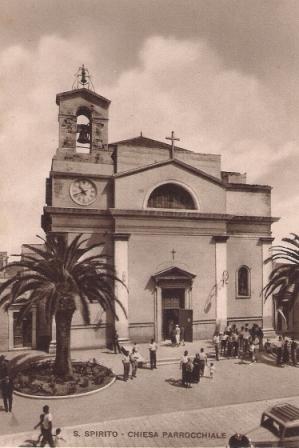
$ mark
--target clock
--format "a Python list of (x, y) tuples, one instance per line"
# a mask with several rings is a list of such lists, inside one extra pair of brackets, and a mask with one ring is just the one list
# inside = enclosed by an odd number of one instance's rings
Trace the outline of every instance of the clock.
[(92, 204), (96, 200), (97, 192), (96, 186), (88, 179), (83, 178), (81, 179), (77, 179), (73, 181), (70, 187), (70, 196), (74, 202), (80, 205), (86, 206)]

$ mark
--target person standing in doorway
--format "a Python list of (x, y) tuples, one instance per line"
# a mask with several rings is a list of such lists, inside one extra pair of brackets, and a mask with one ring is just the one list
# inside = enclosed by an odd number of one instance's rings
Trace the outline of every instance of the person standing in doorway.
[(180, 344), (183, 346), (185, 346), (185, 330), (184, 326), (181, 326), (180, 331)]
[(157, 369), (156, 363), (157, 359), (157, 351), (158, 347), (157, 344), (154, 339), (151, 339), (151, 341), (149, 345), (150, 363), (151, 370), (152, 369)]
[(180, 344), (180, 336), (181, 332), (180, 328), (178, 324), (176, 324), (175, 331), (176, 346), (179, 346)]
[(1, 385), (2, 395), (5, 411), (6, 412), (12, 412), (13, 392), (13, 382), (11, 378), (10, 378), (7, 374), (1, 382)]
[(174, 324), (173, 320), (171, 320), (168, 322), (167, 335), (167, 339), (170, 339), (173, 344), (173, 336)]

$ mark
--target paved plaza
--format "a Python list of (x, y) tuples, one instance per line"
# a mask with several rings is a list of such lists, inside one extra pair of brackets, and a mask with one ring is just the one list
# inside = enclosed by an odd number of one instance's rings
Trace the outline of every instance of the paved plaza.
[[(216, 363), (216, 374), (213, 381), (207, 376), (189, 390), (179, 386), (181, 374), (177, 360), (186, 348), (192, 355), (204, 346), (208, 352), (212, 349), (207, 341), (198, 341), (183, 347), (176, 348), (165, 346), (159, 347), (159, 357), (170, 363), (159, 365), (158, 370), (139, 369), (137, 378), (126, 383), (121, 380), (122, 369), (121, 355), (115, 355), (107, 350), (73, 351), (73, 357), (79, 359), (87, 359), (95, 357), (106, 365), (111, 367), (120, 378), (110, 387), (98, 393), (84, 397), (54, 400), (28, 399), (15, 395), (12, 415), (1, 411), (0, 428), (0, 446), (18, 446), (38, 435), (38, 431), (32, 429), (37, 422), (43, 405), (48, 404), (54, 416), (54, 427), (62, 427), (67, 446), (225, 446), (228, 436), (236, 431), (247, 432), (258, 426), (262, 410), (266, 408), (272, 400), (287, 401), (299, 405), (299, 389), (298, 385), (299, 369), (291, 366), (282, 368), (276, 367), (274, 358), (265, 358), (255, 364), (243, 363), (238, 359), (223, 359)], [(147, 345), (140, 345), (140, 352), (147, 357)]]

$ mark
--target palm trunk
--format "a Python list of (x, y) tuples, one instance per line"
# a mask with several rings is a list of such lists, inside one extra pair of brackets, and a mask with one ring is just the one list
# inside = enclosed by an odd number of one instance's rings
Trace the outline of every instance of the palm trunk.
[(72, 317), (74, 313), (74, 309), (65, 309), (56, 312), (55, 318), (56, 322), (56, 354), (54, 370), (55, 374), (62, 378), (68, 378), (73, 377), (73, 372), (71, 360), (71, 352), (70, 348), (71, 336), (71, 327)]

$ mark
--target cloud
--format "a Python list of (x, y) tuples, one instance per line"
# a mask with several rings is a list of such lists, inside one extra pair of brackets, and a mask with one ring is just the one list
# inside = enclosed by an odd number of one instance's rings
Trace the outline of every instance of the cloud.
[(62, 86), (71, 86), (72, 76), (81, 63), (81, 55), (92, 61), (92, 57), (88, 49), (83, 46), (79, 48), (66, 41), (55, 36), (49, 36), (42, 38), (37, 49), (29, 51), (22, 46), (14, 46), (6, 48), (0, 55), (0, 62), (2, 69), (1, 81), (0, 128), (1, 160), (0, 199), (0, 206), (4, 217), (0, 223), (0, 249), (12, 252), (20, 252), (20, 245), (25, 242), (33, 242), (35, 233), (41, 234), (40, 221), (45, 193), (45, 181), (51, 166), (51, 158), (56, 153), (58, 131), (57, 122), (57, 107), (55, 103), (55, 95), (60, 91)]
[[(0, 52), (2, 100), (0, 106), (0, 140), (2, 149), (0, 205), (6, 216), (0, 223), (0, 250), (17, 251), (22, 242), (33, 242), (35, 233), (40, 233), (40, 217), (44, 203), (45, 183), (57, 145), (58, 128), (57, 119), (58, 108), (55, 104), (55, 93), (71, 89), (72, 76), (83, 61), (91, 71), (97, 92), (112, 100), (110, 119), (110, 141), (137, 136), (142, 129), (144, 135), (161, 140), (173, 129), (181, 139), (180, 146), (206, 153), (213, 152), (223, 154), (223, 169), (246, 171), (251, 182), (274, 184), (275, 212), (279, 214), (283, 212), (286, 222), (290, 216), (293, 228), (298, 215), (292, 209), (297, 202), (298, 179), (293, 177), (294, 163), (297, 158), (297, 128), (291, 124), (299, 119), (296, 107), (288, 110), (282, 88), (277, 90), (252, 74), (247, 74), (227, 66), (222, 58), (205, 40), (153, 36), (141, 43), (138, 57), (133, 68), (122, 70), (116, 80), (108, 82), (106, 76), (109, 66), (115, 67), (115, 61), (107, 59), (104, 77), (102, 69), (101, 46), (107, 46), (98, 39), (92, 44), (73, 38), (67, 40), (56, 35), (49, 35), (42, 38), (36, 48), (26, 49), (22, 44), (9, 47)], [(287, 196), (290, 200), (290, 209), (283, 207)], [(288, 232), (286, 225), (276, 233)], [(283, 171), (283, 186), (279, 180)]]

